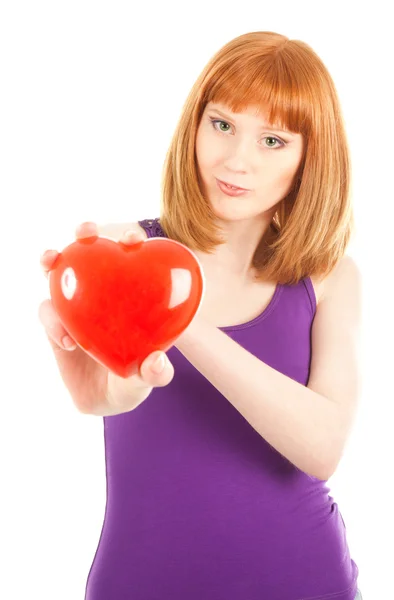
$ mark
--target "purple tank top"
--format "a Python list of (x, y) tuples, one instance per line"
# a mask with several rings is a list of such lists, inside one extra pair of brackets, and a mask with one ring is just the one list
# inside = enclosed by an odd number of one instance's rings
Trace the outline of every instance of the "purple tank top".
[[(106, 511), (98, 547), (87, 580), (85, 600), (323, 600), (354, 600), (357, 590), (358, 567), (349, 554), (344, 521), (326, 483), (302, 472), (264, 440), (242, 416), (176, 348), (172, 347), (167, 354), (175, 368), (175, 376), (168, 386), (153, 389), (149, 397), (133, 411), (103, 418), (104, 427), (107, 487)], [(227, 335), (267, 364), (304, 385), (308, 382), (311, 353), (311, 327), (317, 306), (311, 279), (305, 278), (295, 286), (278, 285), (270, 303), (260, 316), (244, 324), (220, 328)], [(157, 219), (139, 221), (150, 237), (165, 237)]]

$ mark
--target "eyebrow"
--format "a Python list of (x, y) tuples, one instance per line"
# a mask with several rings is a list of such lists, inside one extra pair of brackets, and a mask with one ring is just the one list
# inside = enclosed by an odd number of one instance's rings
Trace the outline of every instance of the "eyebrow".
[[(281, 132), (288, 135), (292, 135), (291, 132), (274, 127), (270, 125), (265, 125), (260, 128), (262, 129), (269, 129)], [(217, 113), (226, 119), (233, 120), (234, 120), (234, 117), (232, 116), (227, 115), (216, 108), (211, 107), (213, 108), (207, 109), (209, 110)]]

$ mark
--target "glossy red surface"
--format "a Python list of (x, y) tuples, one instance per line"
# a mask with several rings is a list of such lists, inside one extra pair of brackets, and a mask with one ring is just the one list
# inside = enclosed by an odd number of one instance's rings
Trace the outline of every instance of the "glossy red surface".
[(151, 353), (158, 350), (167, 351), (190, 323), (198, 310), (204, 292), (204, 277), (199, 262), (193, 253), (182, 244), (165, 238), (152, 238), (132, 245), (94, 236), (74, 241), (60, 253), (49, 276), (50, 293), (53, 305), (63, 324), (77, 344), (96, 360), (121, 377), (127, 377), (137, 372), (145, 358)]

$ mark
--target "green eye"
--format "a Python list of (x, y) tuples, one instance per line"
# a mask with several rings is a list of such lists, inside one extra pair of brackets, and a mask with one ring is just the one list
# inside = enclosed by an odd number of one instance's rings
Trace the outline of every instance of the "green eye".
[[(226, 122), (226, 121), (218, 119), (214, 119), (210, 118), (213, 128), (217, 131), (222, 133), (226, 133), (228, 130), (219, 129), (217, 128), (217, 124), (224, 124), (229, 127), (231, 126)], [(267, 136), (262, 139), (268, 139), (273, 140), (279, 144), (279, 145), (275, 147), (273, 146), (266, 146), (267, 148), (278, 149), (285, 146), (287, 144), (275, 136)]]

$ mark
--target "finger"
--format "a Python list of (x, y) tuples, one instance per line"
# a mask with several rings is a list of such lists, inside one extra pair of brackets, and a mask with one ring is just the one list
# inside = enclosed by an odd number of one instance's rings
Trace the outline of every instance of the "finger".
[[(44, 327), (47, 334), (59, 347), (65, 350), (74, 350), (77, 346), (76, 344), (62, 324), (52, 304), (51, 300), (47, 299), (40, 304), (38, 313), (39, 319)], [(71, 340), (71, 345), (67, 346), (67, 339)]]
[[(53, 265), (59, 253), (57, 250), (49, 249), (42, 254), (40, 258), (40, 263), (46, 277), (48, 277), (50, 271), (53, 267)], [(98, 229), (97, 225), (93, 222), (86, 222), (77, 226), (76, 233), (77, 239), (98, 235)]]
[(85, 222), (78, 225), (75, 232), (76, 238), (79, 239), (88, 237), (97, 236), (99, 235), (98, 228), (97, 224), (93, 222)]
[(122, 233), (119, 239), (119, 241), (126, 245), (131, 245), (145, 240), (144, 234), (140, 231), (139, 230), (129, 229)]
[(49, 272), (53, 267), (54, 263), (56, 259), (59, 254), (58, 251), (52, 249), (48, 249), (50, 250), (47, 250), (41, 255), (40, 260), (40, 264), (43, 271), (46, 277), (48, 277), (49, 273)]
[(154, 387), (162, 387), (168, 385), (174, 377), (174, 367), (164, 352), (160, 351), (151, 354), (145, 359), (141, 366), (139, 375), (141, 379), (146, 385)]

